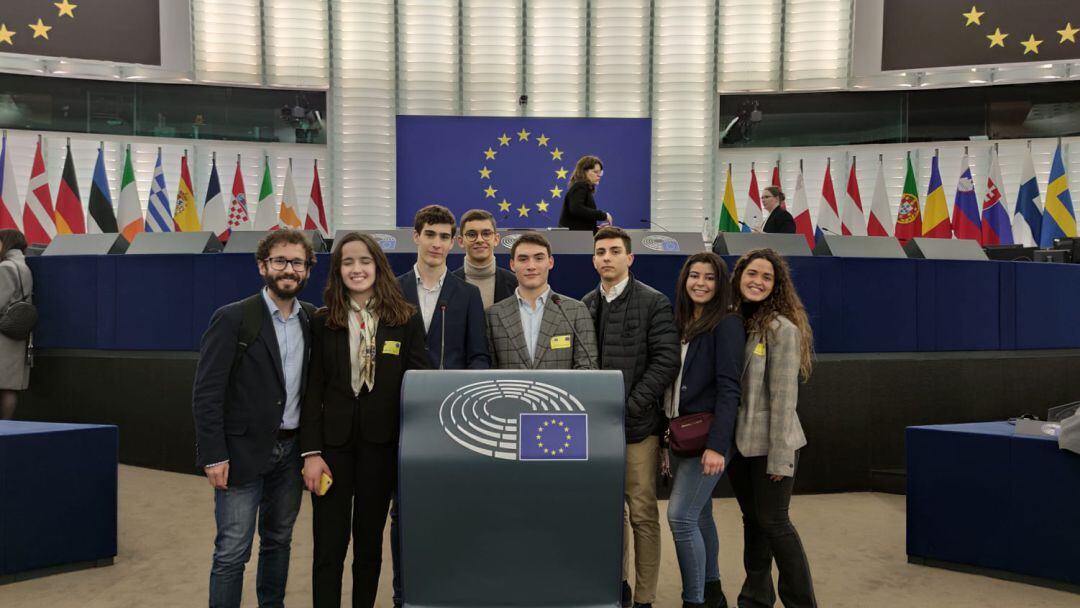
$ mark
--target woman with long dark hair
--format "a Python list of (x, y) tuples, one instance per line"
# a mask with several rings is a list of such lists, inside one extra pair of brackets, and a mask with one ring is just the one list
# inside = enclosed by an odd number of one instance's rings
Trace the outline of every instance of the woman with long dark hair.
[[(353, 543), (353, 607), (374, 607), (381, 564), (383, 531), (392, 494), (396, 487), (401, 385), (406, 370), (428, 368), (423, 322), (417, 310), (405, 300), (383, 251), (371, 237), (353, 231), (337, 241), (331, 255), (331, 267), (324, 295), (325, 307), (319, 310), (312, 324), (313, 345), (300, 424), (300, 447), (305, 459), (303, 471), (305, 486), (312, 492), (314, 545), (313, 605), (320, 608), (340, 606), (343, 566), (351, 534)], [(319, 496), (323, 474), (333, 479), (328, 491)]]
[(743, 515), (745, 581), (738, 599), (738, 606), (753, 607), (773, 606), (776, 596), (772, 580), (772, 563), (775, 558), (779, 574), (778, 589), (781, 602), (788, 608), (817, 606), (809, 564), (799, 536), (789, 517), (789, 508), (799, 451), (807, 443), (796, 411), (800, 376), (805, 381), (811, 374), (813, 336), (805, 309), (796, 292), (786, 261), (772, 249), (750, 251), (736, 262), (732, 282), (746, 327), (746, 368), (742, 378), (742, 400), (738, 413), (735, 436), (736, 449), (728, 469), (730, 480)]
[(682, 346), (681, 372), (665, 397), (665, 412), (670, 420), (669, 436), (675, 438), (680, 427), (691, 430), (698, 428), (697, 436), (701, 445), (679, 446), (683, 451), (675, 453), (678, 442), (670, 441), (672, 452), (665, 455), (665, 469), (675, 475), (667, 515), (674, 539), (683, 585), (683, 608), (727, 608), (721, 585), (718, 564), (719, 542), (712, 511), (712, 493), (730, 459), (736, 415), (740, 400), (740, 379), (743, 369), (745, 334), (742, 318), (733, 310), (733, 300), (727, 266), (718, 255), (709, 252), (692, 255), (685, 262), (677, 282), (675, 315)]
[(558, 225), (573, 230), (590, 230), (596, 232), (598, 222), (612, 223), (611, 214), (597, 208), (594, 193), (603, 173), (603, 165), (599, 157), (586, 155), (578, 160), (569, 181), (569, 185), (565, 195)]
[[(33, 285), (31, 272), (26, 263), (24, 253), (27, 247), (25, 236), (19, 230), (5, 229), (0, 231), (0, 312), (4, 311), (14, 302), (22, 300), (30, 301)], [(27, 340), (16, 340), (0, 333), (0, 420), (12, 419), (17, 405), (17, 392), (28, 388), (30, 369), (27, 354)]]

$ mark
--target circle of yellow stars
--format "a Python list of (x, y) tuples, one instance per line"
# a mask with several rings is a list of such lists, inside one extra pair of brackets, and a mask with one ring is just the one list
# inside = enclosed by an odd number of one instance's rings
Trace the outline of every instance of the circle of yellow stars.
[[(1056, 31), (1060, 37), (1059, 44), (1076, 43), (1076, 35), (1080, 33), (1080, 29), (1072, 27), (1071, 21), (1066, 23), (1064, 28)], [(987, 11), (979, 11), (976, 5), (973, 5), (970, 11), (961, 15), (966, 19), (965, 27), (976, 26), (982, 26), (982, 19)], [(995, 26), (994, 34), (985, 35), (989, 42), (989, 48), (998, 47), (1004, 49), (1006, 39), (1011, 35), (1001, 31), (1000, 27)], [(1032, 32), (1027, 40), (1019, 40), (1024, 49), (1024, 55), (1032, 54), (1039, 55), (1039, 46), (1045, 42), (1036, 38)]]
[[(39, 18), (35, 24), (26, 24), (33, 34), (33, 39), (41, 38), (45, 40), (49, 40), (49, 31), (54, 27), (44, 23), (43, 18)], [(64, 0), (61, 2), (56, 2), (52, 3), (58, 8), (58, 19), (66, 16), (75, 19), (74, 11), (79, 5), (68, 2), (70, 0)], [(18, 30), (9, 30), (6, 23), (0, 23), (0, 44), (14, 45), (13, 37), (18, 34)]]
[[(563, 158), (564, 152), (556, 146), (552, 148), (549, 144), (550, 138), (543, 133), (532, 139), (532, 133), (523, 128), (515, 134), (516, 140), (505, 132), (496, 139), (498, 143), (495, 147), (489, 146), (483, 153), (485, 161), (496, 161), (502, 147), (510, 147), (512, 143), (524, 143), (535, 142), (538, 148), (546, 148), (553, 162), (565, 162)], [(478, 171), (480, 180), (487, 180), (487, 187), (483, 189), (484, 198), (499, 199), (497, 195), (499, 191), (492, 183), (493, 169), (489, 168), (486, 163)], [(565, 166), (561, 166), (554, 172), (554, 186), (548, 190), (553, 201), (562, 197), (564, 191), (560, 186), (560, 179), (564, 184), (568, 178), (568, 171)], [(534, 206), (539, 213), (547, 213), (551, 203), (546, 200), (550, 197), (542, 197)], [(500, 212), (510, 214), (512, 204), (506, 197), (502, 197), (498, 205)], [(519, 217), (528, 217), (532, 207), (523, 202), (516, 210)]]
[[(537, 428), (536, 441), (537, 439), (537, 447), (543, 450), (544, 454), (553, 455), (565, 454), (565, 449), (569, 448), (572, 437), (570, 431), (562, 421), (554, 419), (548, 421), (544, 421), (542, 425)], [(552, 445), (545, 446), (543, 439), (545, 428), (549, 428), (562, 431), (564, 439), (561, 443), (557, 441)]]

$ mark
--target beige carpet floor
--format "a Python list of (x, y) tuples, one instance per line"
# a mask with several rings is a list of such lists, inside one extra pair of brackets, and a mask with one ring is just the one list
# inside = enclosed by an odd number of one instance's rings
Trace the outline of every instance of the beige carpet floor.
[[(94, 608), (171, 607), (205, 606), (213, 535), (212, 493), (204, 478), (122, 466), (119, 475), (119, 553), (113, 566), (67, 573), (0, 586), (0, 607)], [(821, 607), (929, 607), (974, 608), (1011, 607), (1040, 608), (1080, 606), (1080, 595), (962, 573), (907, 564), (905, 554), (905, 505), (903, 496), (859, 493), (794, 497), (791, 514), (807, 548)], [(714, 509), (721, 538), (721, 572), (730, 601), (741, 582), (741, 524), (737, 505), (733, 499), (714, 500)], [(310, 503), (305, 497), (294, 537), (287, 605), (299, 607), (310, 606), (311, 518)], [(680, 607), (680, 578), (667, 522), (663, 523), (663, 558), (657, 608)], [(387, 545), (378, 606), (390, 606), (389, 553)], [(254, 606), (254, 559), (246, 571), (244, 606)]]

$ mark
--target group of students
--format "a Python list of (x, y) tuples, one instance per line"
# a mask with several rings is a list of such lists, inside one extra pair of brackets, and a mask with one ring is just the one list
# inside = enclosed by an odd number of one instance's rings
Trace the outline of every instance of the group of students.
[[(738, 606), (772, 606), (777, 596), (772, 583), (772, 561), (779, 571), (779, 596), (785, 606), (816, 606), (808, 563), (788, 510), (799, 451), (806, 442), (796, 412), (799, 379), (810, 376), (812, 335), (785, 260), (769, 249), (743, 255), (732, 272), (713, 252), (690, 255), (679, 274), (674, 308), (664, 295), (632, 276), (632, 242), (626, 231), (610, 226), (595, 232), (593, 261), (600, 284), (580, 301), (552, 291), (547, 280), (556, 263), (547, 239), (537, 231), (521, 234), (511, 248), (510, 271), (497, 266), (494, 253), (499, 237), (494, 217), (483, 209), (466, 212), (459, 227), (449, 209), (433, 204), (418, 211), (413, 228), (418, 257), (412, 270), (396, 279), (385, 254), (371, 237), (354, 231), (335, 241), (321, 310), (297, 300), (316, 258), (303, 232), (273, 231), (260, 243), (255, 257), (266, 286), (259, 293), (216, 310), (202, 339), (193, 395), (198, 461), (214, 488), (217, 531), (209, 588), (211, 606), (240, 606), (244, 566), (250, 557), (256, 524), (260, 538), (257, 591), (260, 606), (283, 606), (292, 530), (305, 487), (311, 494), (313, 510), (313, 605), (340, 606), (343, 569), (350, 538), (353, 544), (353, 606), (374, 606), (382, 560), (382, 538), (389, 513), (395, 607), (401, 604), (396, 492), (401, 382), (409, 369), (611, 369), (623, 372), (626, 446), (624, 556), (633, 548), (634, 564), (623, 558), (623, 606), (649, 608), (655, 599), (660, 560), (660, 530), (656, 488), (658, 474), (674, 476), (668, 515), (682, 577), (684, 606), (727, 607), (718, 572), (719, 545), (710, 498), (721, 475), (728, 472), (744, 518), (746, 579), (739, 594)], [(705, 443), (698, 451), (671, 453), (663, 432), (682, 417), (711, 414)], [(463, 267), (452, 273), (445, 263), (455, 241), (466, 253)]]

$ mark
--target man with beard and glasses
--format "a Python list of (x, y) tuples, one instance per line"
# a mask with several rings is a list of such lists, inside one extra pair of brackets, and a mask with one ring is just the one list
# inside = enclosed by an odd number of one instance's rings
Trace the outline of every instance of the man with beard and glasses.
[(257, 520), (260, 542), (256, 589), (259, 606), (283, 606), (289, 563), (292, 532), (299, 508), (303, 488), (301, 455), (297, 443), (300, 409), (310, 350), (310, 323), (315, 307), (297, 299), (315, 259), (312, 246), (304, 233), (294, 230), (273, 231), (260, 242), (254, 257), (266, 285), (259, 293), (217, 309), (202, 339), (193, 390), (197, 466), (203, 468), (214, 491), (217, 532), (209, 585), (209, 607), (240, 607), (245, 566), (250, 557)]

